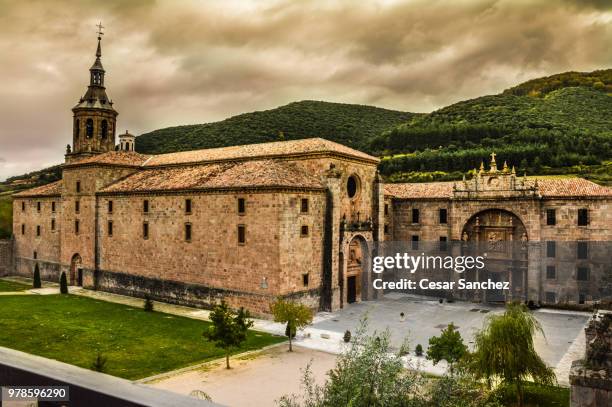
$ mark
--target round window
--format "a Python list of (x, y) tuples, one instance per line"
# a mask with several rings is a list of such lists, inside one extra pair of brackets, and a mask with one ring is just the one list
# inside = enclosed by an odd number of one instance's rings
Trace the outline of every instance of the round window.
[(354, 175), (350, 175), (347, 181), (347, 191), (349, 198), (353, 198), (356, 197), (359, 191), (359, 182), (358, 178)]

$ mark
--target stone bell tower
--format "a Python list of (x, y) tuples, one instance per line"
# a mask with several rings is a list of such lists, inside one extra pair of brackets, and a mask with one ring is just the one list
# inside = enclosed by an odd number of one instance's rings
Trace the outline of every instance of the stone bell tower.
[(90, 67), (90, 82), (85, 94), (73, 108), (73, 139), (72, 148), (68, 145), (66, 153), (66, 162), (72, 162), (89, 156), (115, 150), (115, 145), (116, 118), (119, 113), (114, 109), (112, 101), (108, 98), (104, 84), (105, 72), (101, 62), (101, 42), (103, 25), (98, 24), (98, 40), (95, 63)]

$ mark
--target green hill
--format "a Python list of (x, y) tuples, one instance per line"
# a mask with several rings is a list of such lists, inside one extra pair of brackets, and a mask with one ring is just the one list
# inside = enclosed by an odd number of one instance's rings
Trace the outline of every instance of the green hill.
[(139, 153), (160, 153), (247, 144), (314, 137), (321, 137), (363, 150), (371, 138), (417, 116), (417, 114), (389, 110), (370, 106), (311, 101), (300, 101), (273, 109), (237, 115), (219, 122), (165, 128), (141, 135), (137, 139), (136, 148)]

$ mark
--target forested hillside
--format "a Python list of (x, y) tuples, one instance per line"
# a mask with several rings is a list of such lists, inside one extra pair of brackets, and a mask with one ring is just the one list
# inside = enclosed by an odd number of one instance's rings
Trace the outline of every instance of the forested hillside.
[(365, 149), (371, 138), (418, 115), (410, 113), (389, 110), (370, 106), (311, 101), (299, 101), (270, 110), (241, 114), (219, 122), (165, 128), (141, 135), (137, 139), (136, 148), (139, 153), (159, 153), (285, 140), (300, 139), (312, 137), (320, 137), (360, 149)]

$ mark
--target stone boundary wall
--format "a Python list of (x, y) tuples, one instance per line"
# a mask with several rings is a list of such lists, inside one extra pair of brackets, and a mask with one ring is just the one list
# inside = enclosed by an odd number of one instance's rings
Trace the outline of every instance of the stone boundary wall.
[(4, 276), (8, 275), (13, 274), (13, 241), (10, 239), (2, 239), (0, 242), (0, 276)]
[(69, 402), (60, 402), (56, 403), (44, 402), (40, 405), (84, 406), (95, 407), (121, 406), (126, 407), (173, 407), (177, 406), (194, 407), (212, 407), (218, 404), (136, 384), (127, 380), (81, 368), (57, 361), (36, 356), (6, 348), (0, 347), (0, 383), (4, 386), (68, 386)]

